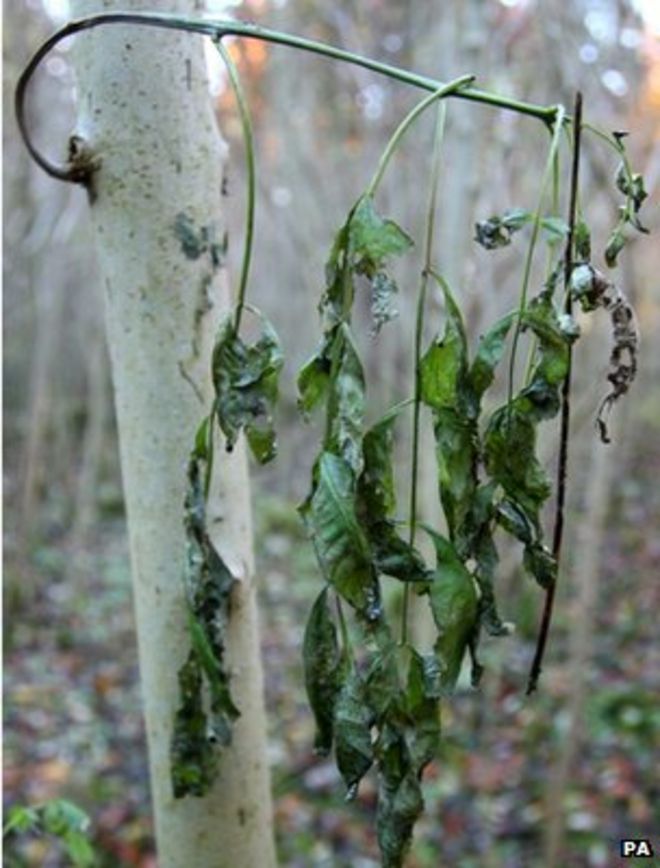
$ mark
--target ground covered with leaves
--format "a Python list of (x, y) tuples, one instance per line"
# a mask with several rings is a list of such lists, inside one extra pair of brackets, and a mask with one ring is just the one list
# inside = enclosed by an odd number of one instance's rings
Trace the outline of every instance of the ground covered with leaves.
[[(91, 817), (90, 836), (100, 866), (155, 866), (128, 561), (123, 521), (107, 516), (85, 553), (67, 551), (57, 533), (33, 547), (28, 566), (7, 559), (7, 589), (30, 577), (38, 582), (30, 608), (20, 607), (9, 591), (5, 637), (5, 807), (39, 804), (64, 797), (84, 809)], [(561, 797), (568, 819), (564, 863), (573, 867), (618, 865), (618, 842), (621, 837), (650, 838), (657, 846), (659, 793), (655, 771), (660, 675), (655, 621), (660, 601), (660, 492), (655, 481), (660, 473), (660, 446), (656, 424), (635, 433), (641, 448), (630, 450), (629, 467), (618, 469), (604, 546), (594, 645), (588, 676), (583, 741)], [(568, 594), (561, 602), (540, 692), (530, 699), (523, 696), (541, 595), (531, 586), (520, 607), (517, 636), (484, 645), (483, 656), (488, 668), (480, 691), (472, 690), (463, 675), (455, 697), (443, 706), (443, 738), (439, 758), (424, 773), (426, 810), (417, 828), (408, 868), (542, 866), (541, 846), (548, 781), (567, 733), (569, 689), (566, 643)], [(377, 784), (372, 772), (362, 781), (356, 802), (344, 805), (344, 788), (331, 759), (314, 756), (314, 724), (305, 695), (301, 656), (304, 622), (321, 586), (312, 552), (293, 506), (260, 495), (256, 506), (263, 648), (280, 864), (295, 868), (376, 868), (378, 861), (374, 825)], [(48, 835), (12, 834), (4, 841), (7, 866), (55, 866), (71, 864), (61, 845)]]

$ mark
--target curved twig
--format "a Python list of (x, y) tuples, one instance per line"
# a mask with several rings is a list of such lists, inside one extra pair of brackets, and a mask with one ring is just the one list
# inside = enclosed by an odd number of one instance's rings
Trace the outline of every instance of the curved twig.
[[(38, 66), (59, 42), (78, 33), (103, 25), (118, 24), (133, 24), (200, 34), (219, 40), (227, 36), (245, 37), (296, 48), (363, 67), (388, 77), (428, 91), (438, 91), (444, 86), (442, 82), (344, 50), (328, 44), (296, 36), (245, 22), (185, 17), (162, 13), (131, 13), (118, 12), (98, 14), (70, 22), (47, 39), (37, 50), (26, 66), (18, 81), (15, 94), (15, 110), (19, 131), (31, 156), (43, 170), (53, 177), (67, 182), (88, 183), (95, 165), (81, 165), (72, 160), (66, 165), (59, 165), (42, 155), (30, 138), (25, 112), (25, 106), (27, 87)], [(450, 94), (459, 98), (485, 104), (537, 118), (548, 125), (554, 123), (558, 108), (535, 105), (478, 89), (468, 87)]]

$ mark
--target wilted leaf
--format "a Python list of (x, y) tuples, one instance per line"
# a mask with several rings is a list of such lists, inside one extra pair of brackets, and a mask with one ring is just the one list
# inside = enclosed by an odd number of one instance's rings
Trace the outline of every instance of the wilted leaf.
[(531, 213), (523, 209), (514, 209), (501, 216), (495, 215), (485, 220), (475, 223), (475, 240), (488, 251), (507, 246), (511, 243), (512, 235), (519, 230), (532, 219)]
[(392, 428), (402, 405), (398, 405), (365, 434), (363, 440), (363, 469), (358, 481), (358, 517), (367, 534), (372, 548), (375, 566), (381, 572), (406, 581), (425, 581), (429, 576), (421, 556), (411, 545), (400, 537), (391, 518), (396, 508), (396, 500), (392, 459), (393, 437)]
[(506, 338), (516, 317), (516, 311), (502, 318), (484, 335), (480, 338), (476, 354), (468, 374), (469, 384), (475, 396), (478, 401), (493, 381), (495, 369), (501, 360), (504, 353)]
[(604, 254), (605, 260), (608, 266), (612, 268), (617, 265), (618, 257), (625, 246), (627, 241), (623, 228), (619, 224), (613, 231), (608, 239)]
[(326, 586), (313, 605), (306, 627), (303, 642), (303, 659), (306, 689), (310, 705), (316, 721), (317, 733), (315, 741), (315, 751), (322, 755), (328, 754), (332, 746), (335, 703), (346, 673), (343, 665), (335, 626), (329, 612)]
[(337, 330), (331, 353), (337, 358), (336, 366), (331, 380), (328, 401), (328, 434), (324, 446), (326, 450), (342, 457), (351, 468), (354, 474), (359, 474), (362, 466), (362, 433), (365, 397), (364, 372), (349, 327), (346, 323), (342, 323)]
[(394, 298), (398, 291), (395, 281), (384, 272), (377, 272), (371, 282), (371, 308), (373, 323), (372, 334), (377, 335), (383, 326), (397, 317), (399, 313), (394, 306)]
[(372, 714), (366, 700), (365, 685), (357, 672), (353, 669), (349, 674), (338, 696), (335, 708), (334, 730), (337, 766), (347, 788), (347, 801), (355, 798), (360, 781), (372, 765), (374, 756), (371, 736)]
[(327, 395), (332, 369), (332, 348), (336, 334), (336, 327), (325, 333), (321, 346), (317, 352), (301, 369), (298, 375), (297, 383), (299, 395), (298, 402), (299, 409), (306, 416), (310, 414)]
[(445, 281), (438, 281), (443, 289), (446, 308), (446, 320), (443, 338), (436, 338), (420, 362), (420, 380), (421, 400), (433, 409), (457, 408), (459, 399), (463, 399), (468, 360), (467, 353), (467, 340), (461, 313)]
[(452, 540), (456, 537), (471, 508), (471, 500), (477, 484), (476, 468), (477, 460), (477, 431), (474, 422), (452, 409), (445, 408), (434, 412), (434, 430), (440, 487), (440, 495)]
[(451, 691), (455, 685), (466, 650), (476, 631), (478, 610), (478, 597), (473, 577), (459, 558), (453, 545), (443, 537), (428, 528), (424, 528), (430, 533), (436, 549), (437, 557), (437, 566), (429, 588), (429, 594), (432, 612), (439, 635), (434, 646), (442, 668), (442, 685), (444, 690)]
[(279, 374), (284, 361), (278, 337), (270, 324), (262, 317), (262, 333), (254, 344), (246, 345), (235, 331), (233, 320), (228, 316), (220, 326), (213, 353), (212, 372), (216, 394), (215, 409), (219, 424), (226, 438), (227, 449), (231, 451), (241, 429), (245, 429), (249, 445), (256, 459), (261, 463), (269, 462), (276, 455), (276, 439), (272, 416), (277, 399)]
[(538, 510), (550, 493), (550, 483), (536, 456), (536, 429), (532, 405), (524, 398), (519, 398), (495, 411), (491, 417), (485, 433), (484, 452), (486, 468), (492, 479), (501, 485), (507, 495), (519, 502), (534, 524), (538, 526)]
[(357, 519), (355, 503), (355, 477), (349, 465), (342, 458), (325, 451), (318, 460), (314, 493), (300, 509), (313, 539), (318, 558), (327, 579), (346, 600), (369, 619), (377, 619), (381, 613), (378, 583), (371, 561), (372, 556), (367, 538)]
[(193, 651), (178, 674), (180, 698), (180, 705), (175, 715), (172, 739), (170, 747), (171, 775), (174, 797), (179, 798), (189, 795), (200, 797), (204, 796), (212, 785), (217, 773), (217, 754), (208, 738), (207, 727), (207, 719), (202, 700), (202, 680), (201, 667)]
[(360, 199), (350, 220), (350, 248), (351, 260), (356, 270), (369, 277), (373, 277), (379, 272), (389, 259), (407, 252), (415, 243), (393, 220), (381, 218), (375, 210), (372, 197), (366, 196)]
[(383, 868), (401, 868), (411, 842), (414, 825), (424, 809), (424, 803), (419, 778), (421, 771), (414, 767), (403, 733), (389, 725), (384, 727), (380, 734), (377, 746), (379, 775), (379, 792), (377, 816), (377, 833)]

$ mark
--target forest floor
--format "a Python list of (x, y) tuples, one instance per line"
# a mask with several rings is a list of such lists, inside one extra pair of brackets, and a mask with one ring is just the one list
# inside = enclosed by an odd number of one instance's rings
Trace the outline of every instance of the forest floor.
[[(91, 815), (91, 836), (101, 866), (155, 866), (124, 520), (106, 516), (83, 553), (70, 553), (56, 535), (34, 547), (28, 563), (6, 562), (8, 587), (36, 581), (37, 590), (29, 609), (7, 600), (5, 640), (5, 807), (67, 797)], [(660, 851), (657, 733), (660, 729), (657, 613), (660, 608), (660, 438), (656, 422), (635, 432), (644, 449), (631, 449), (627, 467), (619, 469), (603, 545), (594, 643), (586, 677), (586, 704), (582, 740), (560, 799), (566, 818), (564, 866), (618, 866), (619, 838), (650, 838)], [(425, 776), (426, 813), (417, 830), (408, 868), (438, 868), (439, 864), (470, 868), (532, 868), (543, 865), (544, 794), (569, 727), (566, 634), (574, 596), (565, 591), (560, 600), (541, 689), (531, 700), (523, 696), (541, 595), (530, 585), (521, 605), (522, 626), (512, 639), (484, 643), (483, 656), (488, 668), (480, 692), (463, 686), (443, 711), (444, 744), (441, 755)], [(262, 632), (277, 835), (281, 865), (290, 868), (375, 868), (379, 864), (373, 826), (376, 790), (373, 775), (368, 776), (355, 803), (347, 806), (332, 762), (312, 755), (313, 725), (302, 686), (301, 647), (304, 620), (320, 586), (311, 551), (292, 507), (274, 498), (259, 498), (256, 535), (260, 582)], [(5, 865), (45, 868), (69, 864), (53, 841), (16, 836), (5, 841)]]

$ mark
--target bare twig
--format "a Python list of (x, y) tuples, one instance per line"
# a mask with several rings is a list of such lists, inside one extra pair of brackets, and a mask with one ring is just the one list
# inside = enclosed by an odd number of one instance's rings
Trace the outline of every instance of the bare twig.
[[(568, 457), (568, 443), (570, 422), (571, 348), (569, 344), (567, 373), (562, 386), (561, 398), (562, 402), (560, 430), (560, 442), (557, 477), (557, 493), (552, 551), (559, 568), (564, 522)], [(581, 138), (582, 96), (578, 91), (575, 101), (573, 146), (568, 225), (569, 229), (566, 242), (564, 262), (565, 311), (569, 316), (572, 312), (572, 302), (569, 287), (570, 279), (573, 268), (573, 246), (576, 215)], [(531, 695), (536, 689), (541, 672), (544, 653), (550, 627), (557, 583), (556, 579), (548, 586), (534, 657), (530, 671), (526, 694)]]

